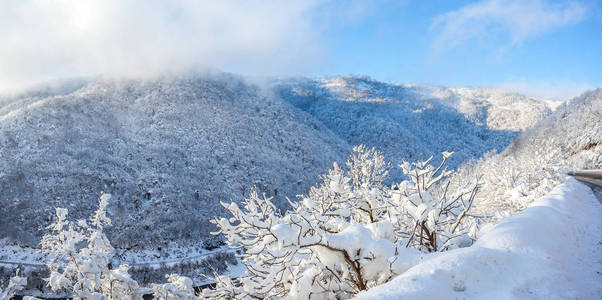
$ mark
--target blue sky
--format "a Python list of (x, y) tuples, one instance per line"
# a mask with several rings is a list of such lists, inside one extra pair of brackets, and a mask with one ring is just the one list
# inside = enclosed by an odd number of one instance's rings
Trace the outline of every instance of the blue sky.
[[(516, 10), (511, 9), (507, 12), (510, 16), (503, 15), (489, 18), (487, 5), (493, 1), (409, 1), (402, 3), (388, 2), (379, 7), (374, 7), (362, 20), (327, 31), (328, 53), (321, 66), (311, 73), (318, 76), (330, 74), (367, 74), (379, 80), (402, 82), (436, 83), (446, 85), (469, 85), (503, 87), (529, 93), (551, 97), (557, 94), (562, 98), (574, 95), (584, 89), (602, 86), (602, 20), (597, 3), (591, 2), (572, 3), (535, 1), (515, 1)], [(453, 45), (440, 46), (438, 42), (449, 24), (436, 24), (436, 19), (453, 12), (456, 20), (464, 15), (471, 15), (466, 9), (471, 6), (481, 6), (481, 17), (465, 16), (469, 27), (483, 26), (483, 31)], [(530, 18), (539, 13), (540, 18), (526, 21), (525, 28), (514, 28), (504, 22), (520, 22), (522, 18)], [(453, 34), (463, 36), (469, 28), (459, 26)], [(512, 13), (523, 9), (529, 11), (523, 16)], [(536, 91), (543, 88), (550, 91)]]
[(105, 76), (142, 78), (194, 70), (215, 69), (255, 76), (300, 75), (304, 76), (367, 75), (378, 80), (406, 83), (426, 83), (453, 86), (475, 86), (498, 87), (538, 97), (566, 99), (588, 89), (602, 86), (602, 10), (599, 1), (499, 0), (463, 1), (363, 0), (299, 0), (279, 1), (273, 0), (221, 1), (163, 0), (1, 0), (0, 5), (0, 35), (4, 38), (0, 51), (0, 91), (23, 88), (44, 81), (83, 76)]

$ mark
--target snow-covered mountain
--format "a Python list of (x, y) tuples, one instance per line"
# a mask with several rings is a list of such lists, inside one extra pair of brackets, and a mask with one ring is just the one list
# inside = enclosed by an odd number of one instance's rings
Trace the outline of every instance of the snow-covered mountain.
[(551, 115), (523, 133), (504, 151), (498, 154), (487, 155), (481, 159), (465, 165), (458, 170), (456, 176), (460, 181), (481, 176), (484, 182), (476, 201), (477, 206), (480, 210), (491, 213), (503, 211), (512, 212), (522, 209), (534, 200), (544, 195), (563, 180), (563, 174), (570, 170), (589, 169), (602, 169), (602, 88), (586, 93), (562, 104)]
[(123, 82), (97, 81), (84, 84), (77, 90), (68, 89), (67, 93), (49, 96), (45, 93), (21, 98), (5, 99), (0, 109), (0, 235), (7, 236), (25, 243), (36, 244), (54, 214), (54, 207), (67, 207), (74, 219), (86, 216), (95, 209), (100, 191), (111, 193), (113, 197), (109, 210), (114, 222), (108, 234), (113, 244), (123, 248), (165, 244), (170, 241), (197, 240), (209, 237), (208, 221), (219, 211), (218, 201), (240, 200), (255, 184), (261, 190), (281, 198), (302, 193), (317, 180), (317, 176), (346, 154), (348, 146), (319, 122), (282, 101), (265, 95), (258, 87), (245, 84), (241, 78), (224, 74), (209, 78), (185, 78), (144, 82), (132, 81)]
[[(364, 77), (355, 77), (351, 76), (316, 79), (284, 79), (274, 83), (276, 92), (284, 99), (315, 117), (341, 138), (352, 145), (362, 143), (376, 147), (385, 153), (385, 157), (397, 166), (402, 160), (415, 161), (423, 157), (435, 156), (444, 151), (453, 151), (457, 153), (448, 162), (453, 169), (468, 159), (482, 156), (485, 152), (495, 149), (502, 151), (521, 131), (531, 127), (550, 113), (551, 109), (546, 102), (494, 89), (474, 88), (448, 88), (437, 86), (383, 83)], [(401, 179), (401, 172), (396, 169), (391, 174), (393, 179), (397, 180)]]
[(298, 97), (305, 95), (310, 98), (315, 97), (322, 99), (326, 98), (343, 101), (389, 103), (406, 103), (405, 107), (412, 105), (433, 109), (432, 101), (452, 108), (473, 122), (487, 127), (494, 130), (505, 130), (520, 131), (532, 127), (540, 120), (548, 115), (552, 109), (556, 108), (557, 104), (546, 100), (538, 100), (514, 93), (510, 93), (499, 89), (472, 87), (448, 87), (429, 85), (385, 83), (373, 80), (368, 77), (347, 76), (315, 79), (293, 79), (277, 81), (276, 85), (283, 91), (288, 90)]
[(352, 145), (362, 143), (382, 149), (386, 158), (396, 165), (403, 160), (415, 160), (447, 150), (457, 152), (450, 163), (453, 168), (470, 158), (477, 157), (492, 149), (503, 150), (523, 130), (530, 127), (551, 111), (545, 103), (517, 95), (489, 89), (440, 87), (383, 83), (361, 77), (272, 80), (262, 88), (234, 75), (217, 74), (139, 81), (86, 80), (0, 99), (0, 237), (6, 236), (23, 244), (35, 245), (54, 215), (54, 207), (67, 207), (75, 220), (87, 216), (96, 209), (97, 198), (102, 190), (114, 196), (108, 210), (114, 225), (107, 231), (112, 244), (120, 248), (154, 247), (172, 242), (197, 242), (206, 240), (212, 227), (207, 220), (222, 212), (217, 201), (240, 200), (255, 184), (262, 191), (283, 201), (285, 196), (292, 197), (305, 192), (334, 161), (342, 161)]

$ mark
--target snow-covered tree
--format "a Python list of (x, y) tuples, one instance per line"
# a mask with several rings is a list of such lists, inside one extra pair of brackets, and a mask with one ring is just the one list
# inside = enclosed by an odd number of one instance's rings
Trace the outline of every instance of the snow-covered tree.
[(152, 286), (154, 299), (161, 300), (192, 300), (197, 298), (195, 295), (193, 287), (193, 283), (191, 279), (187, 277), (174, 274), (166, 275), (166, 277), (168, 282), (164, 284), (153, 284)]
[(114, 250), (103, 231), (104, 227), (111, 225), (111, 221), (106, 214), (106, 209), (110, 198), (110, 194), (101, 194), (99, 208), (90, 219), (90, 224), (83, 219), (75, 223), (67, 220), (68, 210), (63, 208), (56, 208), (56, 219), (48, 228), (52, 233), (44, 236), (41, 242), (42, 251), (50, 258), (47, 264), (50, 274), (47, 281), (53, 292), (65, 289), (72, 292), (75, 299), (143, 299), (137, 282), (131, 278), (128, 272), (129, 268), (126, 264), (113, 269), (109, 268), (109, 261), (113, 254)]
[[(440, 251), (470, 245), (475, 234), (475, 227), (470, 211), (478, 186), (474, 184), (449, 192), (449, 183), (441, 186), (440, 181), (450, 174), (444, 164), (453, 153), (444, 152), (442, 161), (436, 168), (431, 165), (432, 157), (424, 161), (412, 164), (405, 162), (400, 166), (409, 179), (393, 186), (383, 184), (391, 167), (379, 151), (363, 146), (356, 146), (346, 164), (346, 171), (336, 164), (321, 178), (323, 183), (310, 189), (309, 194), (298, 196), (298, 201), (289, 201), (292, 209), (282, 213), (265, 194), (261, 195), (254, 189), (240, 205), (234, 202), (222, 204), (232, 216), (213, 219), (219, 230), (213, 234), (223, 234), (231, 247), (238, 249), (247, 273), (238, 279), (214, 273), (215, 287), (202, 290), (201, 295), (195, 295), (191, 278), (173, 274), (167, 276), (167, 284), (152, 284), (154, 296), (161, 300), (182, 299), (345, 299), (370, 288), (388, 281), (410, 268), (420, 260), (422, 253)], [(129, 268), (126, 264), (113, 269), (108, 266), (114, 250), (102, 230), (112, 222), (105, 213), (111, 195), (102, 194), (98, 210), (88, 221), (71, 222), (67, 218), (68, 210), (56, 208), (57, 219), (48, 227), (54, 234), (45, 235), (42, 241), (42, 250), (50, 257), (48, 285), (55, 291), (63, 289), (71, 290), (75, 299), (141, 299), (141, 289), (128, 273)]]
[(240, 257), (247, 270), (245, 276), (235, 279), (217, 276), (215, 289), (203, 289), (202, 298), (262, 299), (286, 298), (295, 299), (345, 299), (376, 285), (386, 282), (415, 264), (420, 258), (420, 251), (433, 252), (470, 244), (469, 229), (474, 227), (469, 214), (478, 185), (448, 193), (447, 186), (435, 190), (439, 181), (451, 173), (443, 166), (452, 153), (445, 152), (441, 163), (436, 169), (430, 165), (432, 158), (422, 162), (411, 164), (404, 162), (401, 167), (411, 180), (389, 187), (383, 184), (390, 166), (379, 151), (356, 145), (347, 163), (347, 172), (335, 164), (323, 178), (322, 184), (309, 190), (308, 195), (298, 196), (300, 201), (290, 201), (292, 209), (284, 213), (278, 211), (270, 198), (259, 195), (254, 189), (241, 206), (233, 202), (221, 204), (233, 215), (229, 218), (216, 218), (214, 222), (220, 230), (214, 234), (223, 234), (231, 247), (241, 249)]
[(393, 206), (392, 210), (397, 211), (397, 216), (401, 219), (394, 223), (396, 232), (403, 238), (407, 240), (407, 246), (415, 247), (428, 252), (433, 252), (472, 244), (469, 234), (472, 226), (476, 226), (476, 224), (467, 220), (474, 201), (475, 196), (478, 190), (478, 185), (473, 183), (458, 189), (454, 193), (449, 193), (449, 182), (443, 186), (437, 185), (443, 178), (451, 174), (444, 165), (446, 161), (453, 153), (444, 152), (442, 161), (436, 169), (430, 164), (432, 157), (425, 161), (410, 164), (405, 161), (401, 166), (405, 174), (409, 175), (410, 180), (402, 182), (394, 188), (392, 199)]
[(19, 276), (18, 271), (17, 269), (17, 273), (14, 276), (9, 279), (9, 283), (3, 291), (0, 287), (0, 300), (7, 300), (12, 298), (18, 292), (22, 290), (26, 287), (27, 283), (27, 279), (28, 278)]

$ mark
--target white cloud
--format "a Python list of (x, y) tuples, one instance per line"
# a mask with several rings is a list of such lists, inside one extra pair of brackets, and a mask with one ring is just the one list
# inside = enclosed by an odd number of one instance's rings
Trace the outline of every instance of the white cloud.
[(501, 32), (507, 39), (502, 47), (511, 47), (529, 38), (550, 30), (580, 21), (586, 16), (588, 8), (582, 3), (572, 1), (563, 3), (538, 0), (484, 0), (467, 5), (457, 10), (451, 11), (437, 17), (433, 21), (431, 29), (437, 32), (433, 44), (433, 51), (439, 52), (471, 40), (487, 40), (492, 36), (499, 37)]
[(238, 1), (231, 0), (209, 1), (177, 0), (164, 1), (158, 0), (3, 0), (0, 4), (0, 90), (61, 77), (104, 74), (123, 76), (151, 76), (159, 73), (201, 69), (207, 67), (228, 69), (233, 66), (238, 70), (252, 69), (254, 73), (275, 72), (289, 68), (302, 68), (315, 60), (321, 53), (320, 32), (310, 15), (322, 5), (317, 0), (295, 1), (264, 1), (260, 0)]

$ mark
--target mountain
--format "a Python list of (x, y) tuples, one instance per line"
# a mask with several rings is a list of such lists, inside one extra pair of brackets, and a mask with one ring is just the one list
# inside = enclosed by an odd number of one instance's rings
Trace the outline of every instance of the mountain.
[(454, 87), (448, 88), (444, 87), (422, 86), (422, 93), (423, 97), (428, 98), (443, 99), (442, 104), (447, 105), (466, 116), (477, 124), (486, 125), (489, 129), (500, 130), (521, 131), (533, 127), (536, 123), (549, 115), (556, 104), (546, 101), (536, 100), (519, 94), (506, 92), (498, 89), (489, 88), (467, 87)]
[[(551, 112), (544, 102), (491, 89), (459, 88), (383, 83), (364, 77), (341, 77), (317, 79), (296, 78), (280, 79), (254, 84), (239, 76), (221, 73), (209, 75), (195, 75), (147, 80), (122, 80), (94, 79), (73, 81), (0, 99), (0, 234), (22, 245), (35, 245), (54, 216), (54, 207), (66, 207), (74, 220), (88, 216), (95, 210), (101, 190), (113, 196), (108, 212), (114, 224), (108, 230), (109, 239), (117, 248), (153, 248), (173, 242), (181, 244), (200, 243), (211, 240), (209, 219), (224, 212), (217, 202), (242, 199), (255, 186), (268, 196), (274, 196), (284, 209), (285, 198), (305, 193), (335, 161), (343, 162), (351, 145), (363, 143), (381, 149), (388, 160), (397, 165), (403, 160), (415, 160), (445, 151), (456, 151), (449, 165), (454, 168), (470, 158), (479, 157), (493, 149), (503, 150), (522, 130), (530, 127)], [(401, 173), (394, 167), (392, 180), (401, 180)]]
[(213, 226), (207, 222), (220, 211), (218, 201), (240, 200), (255, 184), (262, 191), (281, 199), (305, 192), (332, 163), (345, 155), (348, 145), (333, 134), (319, 122), (284, 102), (266, 95), (256, 86), (247, 84), (237, 76), (224, 74), (208, 77), (179, 78), (150, 81), (95, 81), (83, 84), (77, 89), (67, 89), (65, 94), (31, 93), (22, 98), (3, 99), (0, 114), (0, 236), (7, 236), (26, 244), (36, 244), (54, 215), (54, 207), (67, 207), (74, 218), (88, 217), (95, 208), (101, 190), (113, 195), (109, 209), (113, 224), (108, 233), (113, 244), (121, 248), (155, 246), (174, 241), (197, 241), (208, 238)]
[(491, 154), (467, 164), (459, 169), (456, 176), (459, 181), (469, 178), (483, 177), (483, 186), (475, 201), (479, 210), (489, 213), (505, 212), (510, 213), (523, 209), (534, 200), (542, 196), (564, 180), (565, 175), (568, 171), (583, 169), (602, 169), (602, 88), (586, 93), (562, 104), (550, 115), (533, 127), (524, 132), (499, 154)]
[[(273, 83), (274, 89), (279, 96), (296, 107), (310, 114), (323, 123), (338, 136), (351, 145), (362, 143), (379, 148), (394, 165), (398, 165), (402, 160), (413, 161), (431, 156), (438, 158), (443, 151), (453, 151), (457, 153), (449, 160), (449, 167), (455, 168), (468, 159), (481, 156), (486, 152), (496, 149), (501, 151), (522, 131), (532, 126), (552, 112), (545, 102), (494, 89), (474, 88), (448, 88), (436, 86), (386, 83), (375, 81), (367, 77), (358, 77), (350, 76), (315, 79), (296, 78), (279, 80)], [(402, 180), (401, 173), (396, 167), (391, 174), (392, 180)]]

